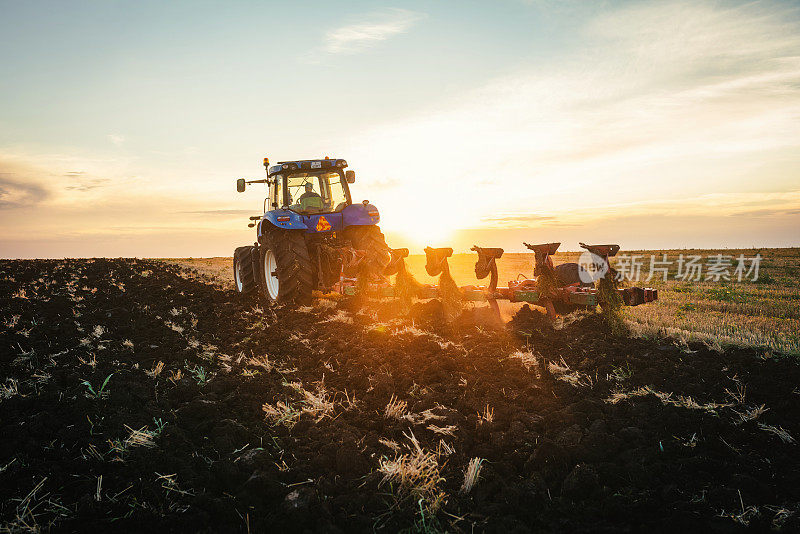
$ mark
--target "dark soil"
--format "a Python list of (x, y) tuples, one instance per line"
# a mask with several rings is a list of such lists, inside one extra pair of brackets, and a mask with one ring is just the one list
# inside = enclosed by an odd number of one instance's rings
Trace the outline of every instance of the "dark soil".
[[(178, 267), (142, 260), (0, 261), (0, 532), (37, 527), (58, 531), (325, 532), (397, 531), (590, 532), (800, 530), (800, 454), (792, 438), (800, 438), (800, 366), (791, 358), (743, 350), (716, 352), (706, 347), (613, 336), (598, 316), (587, 316), (557, 330), (526, 306), (506, 327), (487, 326), (474, 311), (446, 326), (438, 303), (416, 305), (407, 318), (397, 318), (391, 303), (320, 305), (293, 311), (238, 296)], [(436, 453), (445, 501), (438, 510), (383, 477), (380, 461), (395, 458), (392, 442), (408, 453), (412, 435), (424, 450)], [(283, 402), (296, 408), (306, 406), (300, 389), (326, 392), (334, 408), (326, 415), (300, 414), (294, 425), (270, 425), (262, 406)], [(468, 494), (460, 491), (470, 459), (484, 459), (478, 482)], [(391, 396), (407, 403), (407, 411), (418, 416), (400, 420), (384, 416)], [(740, 415), (764, 404), (760, 417), (742, 422)], [(149, 438), (137, 444), (127, 439), (140, 428)], [(478, 416), (493, 409), (492, 422)]]

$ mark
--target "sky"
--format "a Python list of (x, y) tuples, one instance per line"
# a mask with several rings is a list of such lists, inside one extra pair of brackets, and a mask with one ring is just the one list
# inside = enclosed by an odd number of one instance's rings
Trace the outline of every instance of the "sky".
[(474, 244), (522, 251), (522, 242), (563, 242), (562, 249), (576, 251), (578, 241), (618, 243), (628, 249), (800, 246), (800, 2), (671, 1), (641, 2), (527, 0), (406, 2), (318, 1), (300, 2), (0, 1), (0, 257), (73, 257), (96, 256), (179, 257), (229, 256), (235, 247), (255, 240), (246, 217), (263, 213), (263, 190), (236, 193), (235, 178), (264, 178), (263, 156), (275, 160), (345, 157), (356, 174), (353, 200), (368, 199), (379, 208), (389, 246), (452, 246), (461, 252)]

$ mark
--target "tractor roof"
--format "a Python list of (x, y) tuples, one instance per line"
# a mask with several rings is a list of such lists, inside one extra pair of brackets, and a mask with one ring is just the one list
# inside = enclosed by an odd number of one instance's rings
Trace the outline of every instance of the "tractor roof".
[(268, 174), (270, 176), (284, 172), (303, 171), (313, 171), (319, 169), (342, 169), (347, 167), (347, 163), (344, 159), (330, 158), (322, 159), (284, 161), (280, 162), (276, 165), (269, 167)]

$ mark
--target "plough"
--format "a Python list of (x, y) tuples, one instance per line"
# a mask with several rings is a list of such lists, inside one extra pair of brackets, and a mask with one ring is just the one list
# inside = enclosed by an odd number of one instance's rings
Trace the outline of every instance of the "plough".
[[(527, 248), (534, 252), (534, 277), (508, 281), (506, 287), (498, 287), (498, 272), (496, 260), (502, 257), (504, 250), (500, 248), (471, 247), (478, 256), (475, 266), (475, 273), (478, 281), (489, 277), (489, 286), (470, 285), (458, 287), (461, 299), (467, 301), (487, 301), (494, 310), (498, 310), (497, 300), (528, 303), (544, 307), (550, 319), (580, 309), (594, 310), (598, 305), (609, 304), (603, 300), (608, 299), (578, 263), (565, 263), (554, 267), (552, 257), (558, 250), (560, 243), (550, 243), (534, 245), (524, 243)], [(581, 247), (588, 251), (601, 263), (598, 268), (603, 275), (598, 281), (598, 286), (604, 284), (619, 296), (619, 302), (628, 306), (635, 306), (658, 300), (658, 289), (646, 287), (617, 288), (616, 274), (609, 261), (620, 249), (619, 245), (588, 245), (580, 243)], [(425, 270), (431, 276), (450, 277), (448, 260), (453, 254), (453, 248), (426, 248)], [(389, 249), (390, 259), (383, 272), (385, 276), (398, 275), (406, 272), (405, 260), (409, 254), (409, 249)], [(342, 277), (335, 288), (336, 292), (352, 297), (365, 289), (359, 286), (356, 278)], [(396, 288), (384, 283), (371, 283), (365, 288), (368, 294), (378, 297), (398, 297)], [(417, 284), (413, 297), (420, 299), (440, 298), (440, 284)]]

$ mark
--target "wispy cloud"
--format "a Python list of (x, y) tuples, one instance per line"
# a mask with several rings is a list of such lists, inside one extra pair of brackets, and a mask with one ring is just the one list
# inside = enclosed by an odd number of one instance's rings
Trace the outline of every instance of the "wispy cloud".
[(394, 36), (407, 32), (413, 24), (423, 18), (424, 14), (404, 9), (392, 8), (374, 12), (361, 16), (361, 20), (329, 31), (325, 35), (321, 51), (327, 54), (353, 54), (369, 48)]
[(501, 223), (506, 225), (517, 226), (523, 226), (531, 224), (537, 225), (543, 223), (547, 223), (555, 221), (555, 218), (551, 216), (533, 214), (505, 213), (502, 212), (481, 218), (481, 221), (489, 225)]
[[(755, 191), (795, 191), (800, 137), (800, 56), (800, 25), (798, 9), (785, 4), (757, 2), (738, 6), (689, 2), (651, 2), (605, 12), (589, 21), (583, 29), (583, 46), (569, 57), (562, 56), (464, 93), (457, 101), (437, 102), (415, 116), (361, 133), (340, 150), (358, 163), (361, 174), (403, 179), (402, 185), (374, 194), (386, 221), (404, 221), (403, 210), (411, 204), (424, 213), (429, 224), (473, 229), (498, 223), (497, 213), (539, 213), (565, 220), (578, 211), (606, 216), (614, 209), (631, 209), (647, 214), (657, 201), (673, 201), (676, 212), (710, 213), (704, 202), (683, 202), (718, 190), (752, 199)], [(441, 202), (470, 206), (469, 210), (440, 210)], [(737, 212), (718, 205), (719, 214)], [(414, 157), (397, 159), (395, 154), (410, 154)]]
[(116, 134), (109, 134), (108, 137), (111, 142), (117, 147), (122, 146), (126, 138), (122, 135)]
[(65, 186), (65, 189), (70, 191), (87, 192), (101, 188), (106, 186), (110, 183), (110, 179), (100, 178), (80, 178), (77, 182), (70, 185)]
[(197, 215), (224, 216), (233, 216), (256, 215), (256, 210), (250, 209), (251, 210), (243, 209), (212, 209), (210, 210), (181, 211), (181, 213)]
[(0, 209), (7, 209), (24, 208), (37, 205), (50, 197), (50, 192), (42, 186), (34, 183), (27, 183), (19, 177), (11, 173), (6, 173), (0, 172)]

